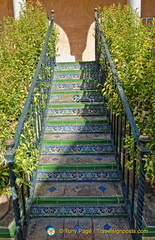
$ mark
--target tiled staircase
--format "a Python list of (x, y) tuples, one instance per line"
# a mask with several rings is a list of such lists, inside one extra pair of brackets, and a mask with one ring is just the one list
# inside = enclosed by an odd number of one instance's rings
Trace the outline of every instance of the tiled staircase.
[[(93, 239), (97, 240), (104, 239), (124, 239), (124, 235), (107, 232), (105, 231), (110, 230), (129, 229), (125, 208), (114, 155), (114, 151), (110, 135), (110, 131), (105, 112), (106, 112), (100, 87), (98, 86), (100, 82), (95, 62), (75, 62), (73, 63), (60, 63), (56, 65), (51, 94), (47, 115), (44, 136), (40, 161), (37, 174), (37, 179), (30, 217), (31, 215), (27, 236), (27, 240), (35, 239), (40, 240), (48, 239), (48, 236), (56, 240)], [(51, 226), (55, 229), (55, 233), (52, 237), (47, 234)], [(131, 239), (130, 235), (126, 234), (125, 239)]]

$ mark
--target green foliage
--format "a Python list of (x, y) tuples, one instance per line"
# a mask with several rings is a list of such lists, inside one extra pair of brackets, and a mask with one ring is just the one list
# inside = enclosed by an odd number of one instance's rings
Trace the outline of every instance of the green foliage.
[[(18, 186), (20, 187), (21, 184), (23, 184), (27, 185), (28, 183), (28, 178), (30, 181), (30, 177), (33, 171), (34, 171), (38, 164), (39, 156), (39, 152), (35, 147), (34, 143), (35, 135), (34, 130), (32, 126), (32, 121), (31, 119), (27, 121), (26, 121), (23, 128), (24, 130), (20, 137), (20, 143), (16, 151), (16, 154), (15, 159), (16, 159), (15, 163), (15, 167), (14, 171), (16, 174), (16, 181)], [(25, 181), (24, 176), (27, 176), (27, 178)]]
[[(136, 122), (141, 134), (145, 134), (151, 136), (151, 143), (148, 144), (149, 149), (153, 152), (146, 165), (147, 176), (150, 181), (155, 181), (154, 171), (155, 167), (155, 93), (155, 43), (154, 35), (155, 31), (155, 21), (147, 27), (143, 25), (136, 12), (132, 11), (128, 5), (122, 6), (120, 4), (117, 6), (113, 5), (109, 7), (104, 7), (104, 8), (100, 15), (102, 28), (114, 62), (116, 67), (119, 78), (125, 92)], [(118, 94), (114, 92), (114, 89), (112, 88), (113, 80), (111, 76), (111, 72), (109, 70), (107, 81), (103, 87), (103, 92), (108, 100), (108, 106), (116, 113), (120, 107)]]
[[(0, 194), (4, 192), (8, 189), (9, 180), (8, 173), (8, 168), (6, 165), (4, 157), (5, 148), (3, 143), (5, 139), (12, 138), (15, 132), (17, 124), (23, 108), (30, 86), (35, 69), (38, 62), (48, 27), (48, 23), (46, 13), (41, 4), (37, 1), (34, 7), (30, 1), (22, 4), (22, 8), (19, 19), (15, 20), (9, 17), (4, 20), (4, 24), (0, 24), (0, 87), (1, 91), (0, 98)], [(30, 125), (30, 134), (29, 139), (26, 135), (26, 130), (21, 137), (26, 140), (21, 142), (16, 154), (16, 165), (15, 172), (17, 175), (17, 179), (19, 183), (23, 183), (23, 174), (27, 173), (30, 175), (36, 166), (38, 159), (38, 152), (32, 144), (33, 140), (32, 135), (34, 135)], [(54, 55), (57, 34), (54, 29), (50, 41), (50, 54)], [(46, 69), (46, 75), (49, 75), (49, 69)], [(38, 101), (37, 92), (34, 100)]]

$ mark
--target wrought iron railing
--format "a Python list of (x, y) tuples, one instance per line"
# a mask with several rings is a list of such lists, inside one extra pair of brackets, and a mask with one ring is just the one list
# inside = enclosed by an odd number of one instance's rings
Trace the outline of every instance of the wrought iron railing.
[[(121, 180), (122, 190), (124, 197), (126, 208), (127, 214), (129, 219), (130, 227), (135, 232), (132, 234), (132, 238), (138, 240), (142, 239), (142, 234), (138, 232), (142, 229), (143, 207), (144, 200), (145, 178), (145, 169), (144, 167), (149, 150), (146, 148), (145, 144), (149, 141), (149, 137), (141, 135), (137, 127), (135, 122), (127, 100), (120, 82), (109, 50), (100, 24), (98, 16), (97, 9), (95, 9), (95, 50), (96, 60), (98, 64), (98, 70), (103, 84), (105, 83), (108, 76), (110, 75), (113, 92), (116, 93), (119, 99), (119, 113), (114, 113), (109, 107), (107, 111), (107, 116), (109, 120), (109, 124), (111, 125), (111, 133), (115, 149), (115, 154), (118, 167), (120, 180)], [(126, 137), (132, 138), (132, 143), (129, 150), (126, 146)], [(137, 170), (136, 165), (138, 161), (140, 165), (139, 168), (139, 175), (137, 178), (136, 173)], [(131, 171), (126, 167), (126, 163), (130, 163)], [(108, 101), (105, 99), (106, 105)]]
[(54, 12), (52, 12), (50, 25), (47, 32), (44, 44), (37, 67), (30, 88), (26, 101), (21, 114), (15, 134), (13, 139), (6, 140), (5, 143), (7, 150), (5, 154), (6, 161), (9, 167), (10, 179), (10, 183), (12, 194), (12, 200), (14, 212), (14, 216), (16, 225), (16, 231), (18, 240), (24, 240), (23, 229), (26, 222), (26, 218), (28, 210), (28, 206), (32, 198), (33, 190), (34, 174), (21, 173), (21, 179), (22, 177), (25, 183), (18, 185), (15, 172), (15, 167), (17, 156), (17, 152), (20, 152), (22, 159), (22, 149), (23, 151), (23, 162), (26, 154), (26, 159), (31, 157), (35, 160), (31, 164), (36, 164), (37, 160), (37, 155), (39, 158), (40, 144), (42, 139), (44, 128), (44, 122), (46, 114), (47, 106), (49, 99), (49, 95), (54, 69), (55, 62), (54, 49), (52, 39), (54, 28)]
[(144, 25), (148, 26), (151, 22), (152, 23), (153, 20), (155, 20), (155, 17), (144, 17), (146, 18), (141, 18)]

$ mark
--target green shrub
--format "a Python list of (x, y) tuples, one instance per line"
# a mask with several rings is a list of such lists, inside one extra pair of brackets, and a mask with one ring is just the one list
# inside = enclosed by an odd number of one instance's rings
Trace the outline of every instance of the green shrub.
[[(155, 30), (155, 21), (149, 27), (145, 27), (139, 19), (135, 11), (132, 11), (129, 5), (122, 6), (119, 4), (118, 6), (114, 5), (104, 8), (100, 15), (102, 28), (109, 48), (115, 64), (120, 81), (123, 87), (136, 122), (141, 134), (145, 134), (151, 136), (151, 141), (148, 145), (148, 147), (152, 152), (151, 158), (146, 165), (147, 177), (151, 182), (155, 182), (155, 107), (155, 40), (154, 36)], [(111, 82), (111, 78), (110, 75), (105, 84), (104, 83), (103, 92), (108, 100), (108, 106), (116, 111), (119, 106), (118, 98), (110, 86)]]
[[(1, 91), (0, 98), (0, 165), (0, 194), (3, 193), (8, 186), (9, 180), (7, 167), (5, 163), (4, 154), (5, 150), (4, 143), (4, 139), (12, 138), (15, 132), (18, 121), (29, 90), (33, 75), (41, 52), (48, 26), (47, 16), (41, 4), (37, 1), (35, 7), (29, 0), (27, 3), (23, 4), (19, 20), (15, 20), (9, 17), (4, 20), (4, 24), (0, 23), (0, 87)], [(22, 145), (23, 152), (21, 153), (19, 149), (17, 151), (17, 156), (16, 173), (23, 172), (30, 173), (34, 168), (34, 158), (38, 159), (38, 153), (34, 150), (31, 154), (31, 158), (28, 158), (26, 151), (26, 141), (24, 146)], [(51, 52), (54, 53), (56, 35), (54, 32), (53, 41), (53, 46), (51, 46)], [(23, 163), (25, 160), (25, 165), (21, 164), (20, 153), (23, 154)]]

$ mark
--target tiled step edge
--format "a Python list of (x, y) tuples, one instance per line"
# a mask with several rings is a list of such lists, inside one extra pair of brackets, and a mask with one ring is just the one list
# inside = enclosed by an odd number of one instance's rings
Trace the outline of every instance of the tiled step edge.
[(119, 178), (117, 170), (117, 166), (113, 164), (101, 164), (91, 165), (86, 164), (74, 165), (59, 165), (61, 166), (55, 165), (46, 165), (42, 164), (38, 166), (37, 182), (38, 181), (66, 181), (116, 181), (114, 182), (119, 181)]
[(58, 102), (58, 103), (61, 102), (65, 102), (63, 103), (68, 102), (103, 102), (103, 96), (99, 93), (101, 92), (91, 93), (78, 93), (80, 92), (76, 93), (77, 92), (73, 93), (67, 93), (69, 92), (65, 93), (64, 91), (62, 92), (56, 91), (58, 92), (53, 92), (50, 97), (50, 102), (55, 102), (53, 103)]
[(111, 144), (87, 144), (79, 145), (81, 144), (75, 145), (76, 144), (69, 146), (71, 145), (58, 145), (60, 146), (53, 144), (55, 145), (45, 145), (42, 147), (42, 151), (41, 154), (43, 155), (47, 155), (47, 154), (51, 155), (64, 154), (73, 154), (71, 155), (80, 154), (110, 154), (114, 153), (113, 145)]
[(14, 219), (9, 225), (6, 229), (6, 227), (4, 228), (0, 227), (0, 240), (2, 238), (6, 238), (6, 239), (10, 238), (14, 238), (14, 237), (16, 233), (16, 225)]
[(60, 62), (56, 64), (55, 70), (57, 71), (72, 70), (82, 70), (93, 69), (97, 69), (97, 65), (95, 61), (84, 61), (82, 62)]
[(32, 202), (33, 204), (42, 205), (48, 204), (49, 205), (70, 205), (68, 204), (76, 205), (78, 206), (79, 204), (86, 205), (101, 205), (116, 204), (120, 204), (124, 203), (124, 198), (122, 197), (35, 197)]
[(85, 80), (96, 79), (98, 78), (98, 74), (96, 70), (88, 71), (89, 70), (81, 71), (83, 70), (80, 70), (76, 71), (58, 71), (54, 73), (53, 81), (54, 80), (70, 80), (79, 79), (83, 79), (83, 81)]
[(67, 197), (59, 198), (47, 198), (43, 197), (43, 198), (39, 197), (41, 198), (34, 198), (33, 201), (33, 205), (31, 209), (31, 216), (33, 217), (44, 216), (51, 217), (60, 216), (69, 217), (82, 216), (89, 217), (94, 216), (98, 217), (113, 216), (126, 216), (126, 214), (123, 197), (90, 197), (92, 198), (84, 197), (73, 197), (65, 198)]

